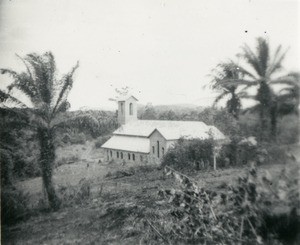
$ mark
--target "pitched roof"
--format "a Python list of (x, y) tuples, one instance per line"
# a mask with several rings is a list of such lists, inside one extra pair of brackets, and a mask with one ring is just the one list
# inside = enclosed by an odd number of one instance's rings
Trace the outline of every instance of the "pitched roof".
[(145, 138), (128, 136), (122, 136), (114, 135), (100, 147), (105, 148), (107, 148), (117, 150), (145, 153), (149, 153), (150, 149), (150, 140), (149, 138)]
[(117, 101), (124, 101), (132, 97), (133, 98), (137, 101), (138, 101), (138, 99), (131, 95), (121, 95), (123, 96), (119, 96), (117, 99)]
[(180, 138), (180, 137), (205, 139), (212, 135), (214, 139), (225, 139), (225, 137), (217, 128), (213, 126), (209, 126), (202, 122), (196, 121), (178, 121), (156, 120), (140, 120), (132, 122), (127, 124), (123, 125), (114, 132), (114, 135), (140, 136), (145, 137), (149, 137), (156, 128), (163, 136), (167, 140), (175, 140)]

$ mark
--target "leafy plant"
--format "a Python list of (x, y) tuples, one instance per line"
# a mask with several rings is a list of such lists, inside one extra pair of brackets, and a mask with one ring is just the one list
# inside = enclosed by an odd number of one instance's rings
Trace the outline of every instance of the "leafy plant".
[[(295, 197), (295, 187), (299, 184), (297, 178), (292, 177), (293, 181), (289, 187), (285, 179), (281, 176), (276, 180), (266, 171), (262, 176), (258, 176), (256, 164), (252, 164), (246, 175), (238, 178), (236, 185), (230, 186), (222, 192), (218, 193), (207, 190), (202, 182), (198, 182), (179, 172), (168, 166), (165, 167), (165, 172), (167, 176), (173, 176), (180, 184), (180, 189), (164, 189), (159, 192), (162, 197), (167, 201), (170, 211), (165, 216), (166, 224), (160, 224), (163, 228), (159, 229), (164, 232), (161, 236), (170, 243), (173, 241), (196, 244), (199, 243), (208, 243), (233, 244), (237, 243), (250, 244), (262, 244), (264, 240), (272, 243), (276, 242), (276, 239), (284, 241), (285, 238), (281, 236), (281, 230), (287, 228), (277, 224), (275, 228), (270, 226), (270, 219), (274, 220), (272, 213), (274, 207), (274, 203), (284, 200), (289, 195)], [(280, 216), (282, 220), (288, 219), (288, 224), (289, 229), (294, 231), (293, 226), (300, 225), (300, 217), (293, 211), (299, 203), (293, 201), (285, 203), (292, 211)], [(297, 234), (292, 234), (292, 240), (297, 238)], [(275, 220), (279, 221), (277, 215)], [(269, 183), (273, 183), (272, 187)]]
[(213, 150), (214, 143), (212, 139), (208, 139), (202, 140), (196, 139), (188, 140), (184, 139), (180, 139), (175, 145), (174, 147), (169, 150), (163, 157), (162, 166), (170, 165), (179, 169), (188, 169), (195, 168), (199, 169), (200, 164), (206, 165), (207, 168), (211, 162), (212, 164)]

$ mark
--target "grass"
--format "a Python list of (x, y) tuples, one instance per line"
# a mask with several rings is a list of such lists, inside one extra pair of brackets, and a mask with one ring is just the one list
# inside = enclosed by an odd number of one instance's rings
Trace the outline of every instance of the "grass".
[[(89, 181), (91, 189), (89, 195), (85, 196), (83, 201), (64, 206), (59, 211), (51, 213), (41, 213), (13, 226), (3, 227), (2, 234), (2, 244), (142, 244), (147, 243), (147, 229), (154, 229), (140, 220), (146, 218), (151, 223), (153, 219), (163, 221), (163, 214), (168, 206), (162, 204), (158, 192), (162, 188), (176, 188), (176, 182), (171, 178), (167, 178), (163, 175), (163, 171), (154, 166), (141, 167), (130, 164), (123, 166), (114, 163), (109, 165), (104, 161), (98, 163), (99, 159), (104, 159), (101, 150), (95, 148), (93, 142), (88, 142), (84, 145), (73, 146), (58, 150), (58, 156), (68, 156), (76, 153), (80, 157), (75, 163), (59, 166), (55, 171), (54, 180), (58, 188), (74, 188), (78, 191), (82, 185), (82, 179)], [(201, 181), (208, 189), (219, 191), (225, 186), (234, 182), (238, 177), (244, 173), (244, 167), (235, 167), (222, 170), (213, 171), (193, 172), (189, 174), (194, 180)], [(42, 196), (41, 183), (41, 178), (35, 178), (17, 183), (17, 189), (29, 192), (31, 204), (34, 206)], [(135, 173), (121, 178), (105, 178), (108, 172), (113, 173), (117, 171), (126, 171)], [(273, 174), (278, 174), (282, 168), (282, 165), (266, 165), (261, 167), (260, 171), (267, 169)]]

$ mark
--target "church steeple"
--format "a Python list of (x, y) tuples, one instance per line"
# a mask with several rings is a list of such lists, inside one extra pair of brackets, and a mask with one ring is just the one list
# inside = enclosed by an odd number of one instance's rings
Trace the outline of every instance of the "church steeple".
[(120, 125), (123, 125), (129, 122), (138, 120), (137, 119), (137, 103), (135, 102), (139, 101), (133, 96), (129, 95), (130, 96), (119, 97), (118, 100), (118, 121)]

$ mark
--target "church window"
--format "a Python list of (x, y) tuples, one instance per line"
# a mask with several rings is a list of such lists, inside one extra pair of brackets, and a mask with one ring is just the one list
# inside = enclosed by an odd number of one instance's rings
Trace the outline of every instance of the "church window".
[(121, 114), (124, 114), (124, 105), (122, 101), (121, 104)]
[(140, 156), (140, 160), (142, 163), (143, 159), (143, 156), (141, 154)]
[(160, 150), (159, 145), (159, 141), (157, 141), (157, 156), (159, 159), (160, 155), (160, 151), (159, 148)]
[(121, 154), (121, 159), (123, 159), (123, 152), (121, 152), (121, 153), (120, 156)]
[(130, 153), (128, 153), (128, 160), (130, 160)]
[(131, 102), (129, 105), (129, 114), (132, 115), (133, 115), (133, 104)]
[(119, 158), (119, 152), (117, 152), (117, 158)]
[(135, 154), (132, 154), (132, 158), (134, 162), (135, 160)]
[(164, 155), (165, 151), (164, 147), (162, 147), (162, 155)]
[(152, 146), (152, 152), (154, 155), (155, 151), (155, 146)]
[(110, 155), (112, 158), (112, 151), (110, 149)]

